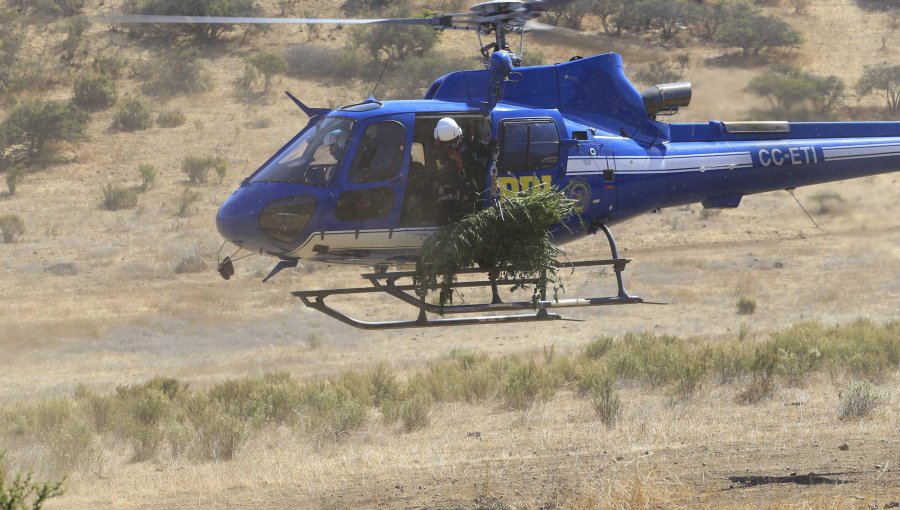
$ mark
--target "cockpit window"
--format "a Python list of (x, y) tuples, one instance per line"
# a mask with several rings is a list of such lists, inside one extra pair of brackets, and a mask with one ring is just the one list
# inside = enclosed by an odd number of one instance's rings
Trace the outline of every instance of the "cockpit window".
[(284, 149), (276, 159), (253, 178), (253, 182), (267, 181), (322, 186), (329, 184), (336, 174), (349, 145), (350, 135), (354, 120), (340, 117), (326, 117)]
[(406, 144), (406, 129), (397, 121), (385, 121), (373, 124), (367, 127), (361, 139), (348, 176), (349, 181), (355, 183), (361, 183), (387, 180), (398, 173), (403, 163)]

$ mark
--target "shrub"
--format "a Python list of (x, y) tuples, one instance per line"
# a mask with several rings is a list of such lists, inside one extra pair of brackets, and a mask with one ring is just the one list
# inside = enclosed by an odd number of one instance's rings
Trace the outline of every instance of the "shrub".
[(17, 239), (25, 233), (25, 225), (24, 221), (20, 216), (12, 214), (4, 214), (0, 216), (0, 230), (4, 243), (13, 243), (17, 241)]
[(145, 93), (160, 96), (197, 93), (209, 90), (211, 84), (209, 76), (199, 59), (200, 53), (195, 49), (177, 49), (172, 52), (160, 56), (145, 65), (145, 69), (137, 69), (146, 81), (143, 88)]
[(302, 416), (308, 428), (314, 432), (328, 439), (338, 439), (363, 425), (368, 415), (367, 404), (354, 400), (351, 392), (346, 388), (329, 381), (323, 381), (305, 386), (301, 392)]
[(538, 401), (552, 397), (558, 388), (553, 376), (533, 361), (516, 363), (507, 374), (503, 394), (508, 405), (514, 409), (521, 410), (528, 410)]
[(109, 75), (99, 74), (88, 74), (80, 77), (76, 82), (74, 86), (74, 95), (73, 102), (80, 107), (86, 110), (93, 111), (101, 110), (112, 106), (117, 101), (117, 91), (115, 81)]
[(890, 65), (886, 63), (882, 63), (878, 65), (866, 66), (865, 71), (856, 84), (856, 90), (859, 95), (864, 96), (872, 94), (876, 94), (884, 100), (886, 108), (890, 113), (896, 113), (900, 112), (900, 64)]
[(46, 450), (48, 462), (54, 472), (68, 472), (83, 460), (91, 445), (94, 436), (90, 426), (76, 402), (70, 398), (59, 397), (45, 400), (18, 409), (18, 413), (22, 419), (20, 434), (30, 436), (37, 440)]
[(0, 454), (0, 508), (7, 510), (40, 510), (47, 500), (63, 495), (62, 487), (64, 480), (57, 482), (35, 482), (31, 474), (19, 475), (14, 479), (10, 480), (6, 478), (6, 474), (2, 465), (4, 455)]
[(205, 260), (201, 257), (195, 255), (191, 255), (181, 260), (175, 267), (174, 272), (177, 274), (182, 274), (199, 273), (207, 270), (208, 266)]
[(884, 394), (876, 385), (871, 382), (862, 380), (851, 382), (844, 391), (839, 393), (840, 403), (837, 413), (839, 418), (861, 418), (866, 416), (883, 404), (886, 400)]
[(137, 97), (132, 97), (126, 99), (117, 112), (115, 118), (114, 125), (118, 130), (129, 132), (148, 129), (152, 126), (152, 117), (150, 109), (144, 101)]
[(0, 127), (0, 131), (4, 134), (5, 144), (12, 153), (13, 160), (21, 159), (27, 162), (33, 162), (53, 155), (52, 144), (62, 141), (74, 142), (84, 140), (88, 115), (72, 103), (34, 99), (30, 99), (22, 102), (15, 107)]
[(635, 74), (634, 77), (636, 82), (648, 86), (658, 84), (676, 82), (684, 79), (683, 69), (679, 70), (671, 63), (665, 60), (657, 60), (652, 62), (646, 67)]
[(702, 28), (706, 37), (711, 39), (715, 37), (720, 26), (728, 22), (733, 15), (733, 10), (730, 4), (724, 0), (716, 0), (712, 2), (705, 2), (697, 6), (694, 13), (696, 21)]
[(308, 43), (293, 46), (287, 50), (286, 56), (289, 72), (297, 78), (340, 81), (359, 78), (364, 79), (373, 78), (369, 60), (358, 51), (342, 48), (335, 48)]
[(367, 375), (371, 389), (373, 404), (378, 407), (384, 402), (397, 398), (400, 393), (400, 387), (396, 380), (395, 374), (388, 369), (383, 363), (380, 363), (368, 371)]
[(277, 75), (282, 74), (287, 71), (288, 66), (286, 61), (282, 56), (275, 53), (263, 50), (248, 59), (248, 63), (254, 67), (263, 76), (264, 84), (263, 94), (267, 92), (272, 78)]
[(227, 170), (227, 163), (223, 158), (208, 156), (188, 156), (182, 162), (182, 170), (187, 176), (191, 184), (203, 184), (208, 182), (210, 170), (215, 169), (221, 180)]
[(431, 396), (427, 393), (419, 391), (420, 392), (414, 392), (401, 403), (399, 412), (405, 432), (411, 432), (428, 426), (430, 422), (429, 418), (433, 400)]
[(66, 38), (60, 44), (60, 60), (71, 63), (74, 59), (77, 51), (81, 45), (85, 31), (91, 26), (85, 17), (79, 16), (67, 20), (65, 24)]
[(283, 424), (289, 423), (297, 419), (297, 412), (301, 405), (300, 394), (300, 387), (287, 373), (279, 372), (227, 381), (210, 388), (207, 393), (210, 401), (216, 404), (229, 415), (252, 426), (257, 426), (268, 423)]
[(228, 162), (221, 158), (216, 158), (214, 165), (214, 169), (216, 173), (218, 179), (218, 183), (222, 184), (227, 174), (228, 168)]
[(583, 349), (583, 355), (587, 358), (593, 360), (598, 360), (613, 346), (614, 340), (612, 337), (598, 337), (586, 344)]
[(113, 211), (133, 208), (137, 206), (138, 198), (137, 190), (133, 188), (118, 184), (112, 183), (108, 183), (100, 187), (103, 195), (103, 205), (105, 209)]
[(140, 188), (141, 192), (146, 192), (155, 186), (158, 173), (157, 169), (152, 165), (145, 163), (141, 163), (138, 167), (138, 171), (142, 181)]
[(737, 302), (737, 313), (741, 315), (751, 315), (755, 313), (757, 307), (757, 303), (754, 299), (745, 297), (740, 297)]
[(818, 214), (834, 214), (843, 210), (846, 201), (838, 192), (821, 192), (812, 196), (811, 200), (817, 204), (817, 210)]
[(161, 111), (157, 119), (157, 124), (163, 128), (172, 128), (179, 127), (185, 124), (186, 120), (185, 114), (179, 110)]
[(185, 189), (178, 197), (176, 215), (183, 218), (189, 216), (193, 205), (202, 198), (202, 196), (199, 191), (189, 189)]
[(114, 79), (121, 78), (123, 70), (127, 67), (128, 63), (126, 59), (113, 55), (99, 55), (94, 58), (91, 66), (93, 71), (99, 74), (108, 76)]
[(6, 181), (10, 196), (15, 194), (19, 184), (23, 181), (26, 174), (25, 169), (21, 166), (18, 165), (7, 170)]
[(578, 389), (580, 394), (587, 396), (596, 415), (607, 428), (613, 428), (621, 415), (621, 403), (616, 391), (616, 377), (606, 369), (594, 366), (586, 369), (579, 374)]

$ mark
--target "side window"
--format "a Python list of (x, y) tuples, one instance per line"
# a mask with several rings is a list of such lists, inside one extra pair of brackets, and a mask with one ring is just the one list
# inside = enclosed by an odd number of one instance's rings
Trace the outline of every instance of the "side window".
[(370, 125), (365, 131), (362, 138), (348, 175), (349, 182), (362, 183), (387, 180), (394, 176), (399, 172), (403, 162), (406, 138), (406, 131), (401, 123), (394, 121), (386, 121)]
[(394, 204), (394, 193), (392, 188), (386, 187), (380, 187), (343, 192), (338, 198), (334, 212), (335, 217), (341, 221), (353, 221), (378, 219), (387, 216)]
[(508, 121), (503, 123), (501, 129), (501, 143), (500, 166), (504, 171), (533, 171), (539, 169), (553, 167), (558, 161), (560, 140), (556, 124), (551, 120)]

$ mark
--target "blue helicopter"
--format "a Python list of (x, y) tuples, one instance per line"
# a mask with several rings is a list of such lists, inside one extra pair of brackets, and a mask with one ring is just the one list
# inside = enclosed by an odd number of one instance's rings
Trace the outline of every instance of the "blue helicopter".
[[(486, 69), (454, 72), (436, 79), (421, 100), (378, 101), (374, 98), (334, 110), (310, 107), (289, 93), (291, 99), (309, 118), (309, 123), (255, 172), (220, 206), (215, 223), (223, 238), (243, 250), (275, 257), (279, 262), (264, 281), (301, 260), (375, 267), (363, 276), (371, 286), (293, 292), (307, 305), (356, 328), (375, 329), (476, 324), (560, 319), (548, 309), (642, 303), (642, 299), (625, 291), (622, 274), (629, 259), (620, 258), (609, 226), (661, 208), (700, 203), (706, 208), (738, 208), (743, 196), (900, 170), (900, 122), (747, 122), (665, 123), (657, 119), (690, 105), (691, 83), (660, 84), (639, 92), (624, 74), (622, 58), (613, 52), (552, 65), (525, 67), (509, 48), (506, 36), (534, 31), (578, 39), (578, 33), (534, 22), (541, 12), (565, 1), (500, 1), (478, 3), (467, 13), (418, 18), (356, 20), (158, 16), (114, 16), (114, 21), (168, 23), (310, 23), (426, 25), (438, 29), (467, 29), (495, 40), (482, 49)], [(458, 288), (492, 286), (491, 303), (439, 306), (428, 303), (424, 291), (412, 281), (415, 272), (389, 269), (416, 262), (422, 243), (440, 226), (473, 209), (490, 207), (499, 193), (515, 193), (535, 186), (553, 186), (575, 201), (578, 220), (553, 230), (554, 242), (563, 244), (601, 231), (606, 235), (612, 258), (572, 263), (573, 267), (606, 265), (614, 269), (618, 292), (615, 296), (512, 302), (500, 301), (496, 285), (523, 283), (498, 280), (486, 267), (464, 273), (488, 273), (488, 280), (456, 282)], [(416, 320), (372, 322), (355, 319), (325, 303), (331, 295), (385, 293), (418, 309)], [(464, 177), (453, 180), (455, 188), (440, 187), (448, 152), (436, 138), (446, 126), (457, 131), (452, 141), (458, 157), (465, 152)], [(219, 263), (219, 271), (226, 280), (234, 274), (231, 256)]]

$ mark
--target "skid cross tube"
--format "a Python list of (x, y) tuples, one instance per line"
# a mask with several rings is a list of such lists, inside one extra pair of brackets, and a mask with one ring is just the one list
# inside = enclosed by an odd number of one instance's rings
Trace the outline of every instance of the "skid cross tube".
[[(559, 314), (547, 312), (552, 308), (605, 306), (643, 303), (643, 298), (629, 295), (624, 287), (622, 273), (631, 259), (619, 258), (614, 238), (606, 225), (600, 224), (609, 244), (612, 258), (606, 259), (569, 262), (558, 269), (605, 266), (611, 266), (615, 273), (618, 295), (602, 297), (547, 300), (546, 291), (541, 292), (540, 299), (526, 301), (498, 302), (496, 293), (491, 303), (440, 306), (426, 302), (426, 289), (415, 283), (416, 271), (388, 271), (384, 268), (377, 268), (375, 272), (360, 275), (372, 285), (366, 287), (298, 291), (291, 293), (302, 300), (305, 305), (351, 326), (362, 329), (392, 329), (542, 321), (563, 319)], [(415, 320), (395, 321), (361, 321), (326, 304), (325, 299), (333, 295), (356, 295), (380, 293), (389, 295), (419, 310)], [(499, 279), (495, 276), (500, 272), (495, 268), (473, 268), (460, 271), (456, 275), (487, 274), (489, 279), (478, 281), (454, 281), (451, 285), (452, 289), (487, 287), (496, 288), (500, 285), (511, 285), (518, 286), (535, 284), (538, 279)], [(531, 309), (531, 313), (521, 313), (448, 318), (443, 316), (457, 314), (476, 314), (504, 312), (519, 312)], [(400, 279), (411, 279), (413, 284), (397, 284)], [(440, 315), (440, 318), (429, 318), (428, 314)]]

